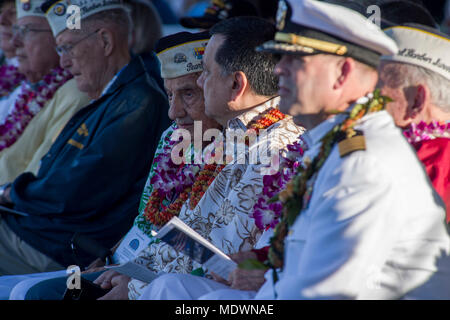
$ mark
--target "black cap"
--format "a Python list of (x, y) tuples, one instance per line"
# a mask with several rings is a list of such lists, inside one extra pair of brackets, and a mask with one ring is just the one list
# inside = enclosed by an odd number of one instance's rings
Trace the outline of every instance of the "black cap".
[(275, 20), (278, 0), (212, 0), (210, 4), (201, 17), (183, 17), (179, 20), (181, 25), (186, 28), (210, 29), (214, 24), (226, 19), (239, 16), (258, 16), (265, 19), (271, 20)]
[(380, 4), (381, 20), (381, 26), (383, 29), (391, 26), (398, 25), (402, 25), (408, 23), (414, 23), (424, 25), (429, 27), (436, 28), (437, 24), (430, 13), (427, 8), (420, 4), (405, 0), (393, 0)]
[(41, 8), (42, 12), (46, 13), (54, 4), (58, 2), (58, 0), (47, 0), (49, 1), (45, 1), (41, 6)]
[(188, 32), (183, 31), (178, 33), (172, 34), (162, 38), (157, 42), (155, 51), (157, 54), (167, 49), (186, 43), (194, 41), (209, 39), (210, 37), (209, 32), (206, 31), (194, 33)]

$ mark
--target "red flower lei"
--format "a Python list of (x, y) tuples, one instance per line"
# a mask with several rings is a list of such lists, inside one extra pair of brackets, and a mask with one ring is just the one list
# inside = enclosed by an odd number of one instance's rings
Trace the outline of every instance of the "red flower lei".
[(4, 123), (0, 125), (0, 151), (12, 145), (18, 139), (34, 116), (42, 109), (46, 102), (52, 98), (55, 93), (62, 85), (73, 77), (69, 72), (58, 67), (54, 69), (39, 82), (37, 89), (32, 89), (24, 81), (22, 84), (22, 92), (15, 101), (14, 109), (7, 117)]
[[(197, 205), (200, 200), (210, 185), (225, 166), (225, 164), (217, 165), (219, 164), (209, 164), (201, 171), (192, 189), (190, 200), (190, 209), (193, 210)], [(279, 109), (271, 108), (267, 110), (256, 119), (250, 121), (247, 126), (249, 131), (254, 130), (258, 134), (261, 129), (267, 128), (286, 117)]]
[[(178, 216), (184, 203), (189, 199), (190, 209), (194, 209), (210, 185), (225, 166), (225, 164), (207, 164), (195, 177), (195, 182), (185, 184), (183, 191), (176, 196), (174, 202), (167, 206), (163, 205), (164, 196), (160, 195), (160, 191), (158, 189), (154, 190), (149, 198), (148, 202), (144, 211), (144, 217), (156, 226), (162, 226), (170, 220), (173, 216)], [(277, 122), (285, 117), (279, 110), (272, 108), (263, 113), (257, 120), (253, 120), (249, 123), (250, 129), (248, 130), (256, 130), (258, 133), (260, 129), (268, 127)], [(165, 152), (170, 155), (170, 150)], [(180, 168), (187, 165), (181, 164)]]
[[(167, 135), (166, 140), (167, 144), (164, 148), (163, 152), (155, 158), (157, 165), (155, 169), (155, 173), (150, 182), (154, 187), (144, 210), (144, 218), (156, 226), (161, 226), (168, 222), (171, 218), (179, 213), (183, 204), (187, 200), (193, 183), (194, 183), (196, 174), (199, 169), (199, 165), (181, 163), (177, 165), (171, 160), (171, 153), (172, 149), (177, 142), (172, 140)], [(166, 207), (164, 204), (164, 200), (175, 197), (175, 201)], [(174, 131), (178, 128), (174, 126)]]

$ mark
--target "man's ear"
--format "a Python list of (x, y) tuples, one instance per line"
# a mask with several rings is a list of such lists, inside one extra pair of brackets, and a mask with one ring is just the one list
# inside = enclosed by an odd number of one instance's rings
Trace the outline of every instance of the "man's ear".
[(338, 89), (342, 87), (349, 78), (350, 74), (352, 73), (355, 68), (355, 63), (353, 59), (349, 58), (343, 58), (345, 59), (341, 59), (337, 62), (338, 72), (338, 76), (334, 84), (333, 89)]
[(231, 81), (232, 81), (231, 90), (231, 99), (232, 101), (236, 101), (237, 99), (243, 95), (248, 85), (248, 80), (245, 74), (242, 71), (238, 71), (233, 73)]
[(108, 29), (104, 28), (103, 28), (98, 31), (100, 38), (101, 44), (104, 50), (104, 56), (108, 56), (111, 55), (112, 52), (114, 47), (114, 39), (113, 35)]
[(422, 84), (418, 84), (415, 89), (414, 92), (414, 99), (412, 104), (408, 109), (408, 113), (409, 117), (413, 119), (415, 118), (420, 114), (421, 114), (425, 107), (429, 98), (429, 92), (427, 87)]

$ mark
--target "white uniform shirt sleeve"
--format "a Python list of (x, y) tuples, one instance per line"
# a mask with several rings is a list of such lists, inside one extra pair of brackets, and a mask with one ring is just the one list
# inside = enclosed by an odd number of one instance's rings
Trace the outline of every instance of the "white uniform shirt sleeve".
[[(315, 184), (312, 198), (309, 206), (295, 222), (291, 233), (286, 239), (287, 257), (283, 276), (276, 285), (277, 299), (305, 299), (356, 298), (361, 289), (372, 286), (376, 288), (376, 276), (380, 272), (397, 232), (392, 225), (397, 223), (395, 217), (395, 199), (389, 191), (392, 186), (389, 179), (384, 178), (384, 171), (378, 167), (376, 161), (363, 154), (364, 151), (355, 153), (348, 157), (340, 159), (335, 149), (322, 169)], [(376, 234), (385, 234), (381, 238)]]

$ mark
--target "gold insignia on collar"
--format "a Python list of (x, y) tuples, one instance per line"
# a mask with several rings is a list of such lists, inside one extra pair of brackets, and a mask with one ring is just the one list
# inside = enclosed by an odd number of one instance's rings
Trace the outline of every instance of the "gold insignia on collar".
[(345, 139), (338, 143), (339, 152), (341, 158), (355, 151), (364, 150), (366, 150), (365, 137), (362, 135), (355, 135), (355, 136)]
[(83, 150), (84, 146), (83, 144), (72, 139), (69, 139), (67, 143), (81, 150), (82, 148)]
[(77, 130), (77, 132), (80, 136), (83, 135), (86, 137), (89, 135), (89, 132), (84, 122)]

